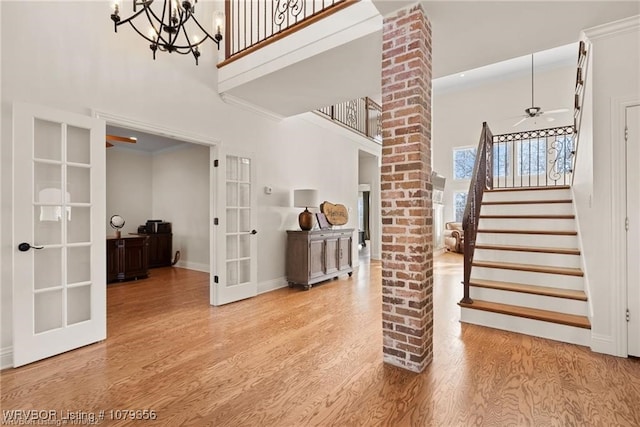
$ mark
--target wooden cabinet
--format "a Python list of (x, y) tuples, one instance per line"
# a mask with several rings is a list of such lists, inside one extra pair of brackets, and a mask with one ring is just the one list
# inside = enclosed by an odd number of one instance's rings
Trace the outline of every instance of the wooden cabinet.
[(149, 268), (163, 267), (172, 265), (172, 233), (159, 233), (157, 234), (149, 234)]
[(352, 243), (353, 229), (338, 229), (334, 230), (287, 231), (286, 275), (290, 287), (296, 284), (303, 285), (306, 290), (310, 289), (313, 284), (326, 280), (336, 278), (342, 274), (352, 275)]
[(138, 278), (148, 277), (148, 251), (149, 241), (146, 236), (130, 236), (132, 237), (112, 238), (107, 238), (106, 244), (107, 254), (107, 283), (119, 280), (120, 281)]

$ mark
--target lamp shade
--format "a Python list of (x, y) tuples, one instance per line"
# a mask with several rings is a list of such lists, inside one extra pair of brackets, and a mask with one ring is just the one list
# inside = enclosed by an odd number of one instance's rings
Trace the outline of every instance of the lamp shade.
[(316, 207), (318, 204), (318, 191), (314, 189), (295, 189), (294, 192), (294, 206), (307, 208), (308, 207)]

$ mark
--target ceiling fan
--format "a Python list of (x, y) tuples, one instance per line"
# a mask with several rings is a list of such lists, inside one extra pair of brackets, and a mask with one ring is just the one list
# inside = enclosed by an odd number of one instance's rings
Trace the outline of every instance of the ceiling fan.
[(114, 146), (113, 142), (135, 143), (137, 142), (137, 138), (133, 137), (125, 137), (114, 135), (106, 134), (106, 148), (109, 148)]
[(548, 117), (550, 115), (562, 113), (569, 111), (567, 108), (564, 108), (547, 111), (543, 111), (541, 107), (535, 106), (534, 99), (534, 56), (532, 53), (531, 58), (531, 107), (525, 108), (525, 113), (520, 120), (513, 125), (514, 128), (519, 125), (529, 118), (539, 117), (543, 115), (547, 115), (547, 119), (549, 121), (556, 120), (552, 117)]

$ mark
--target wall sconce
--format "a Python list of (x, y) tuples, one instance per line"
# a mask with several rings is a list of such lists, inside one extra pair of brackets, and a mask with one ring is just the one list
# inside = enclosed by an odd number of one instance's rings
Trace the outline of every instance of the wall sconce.
[(300, 208), (304, 207), (305, 209), (299, 216), (299, 225), (301, 229), (307, 231), (313, 229), (314, 220), (314, 216), (308, 209), (308, 207), (314, 207), (318, 205), (318, 192), (314, 189), (298, 189), (294, 191), (294, 206)]

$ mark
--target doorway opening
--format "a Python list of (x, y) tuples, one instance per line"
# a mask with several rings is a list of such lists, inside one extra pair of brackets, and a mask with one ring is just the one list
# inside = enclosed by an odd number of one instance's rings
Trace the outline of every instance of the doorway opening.
[[(111, 142), (114, 146), (106, 149), (106, 219), (117, 213), (124, 218), (126, 223), (122, 230), (121, 235), (138, 234), (139, 227), (146, 225), (148, 220), (170, 223), (172, 262), (177, 261), (176, 266), (206, 274), (210, 286), (208, 290), (211, 299), (213, 292), (210, 272), (215, 270), (214, 253), (216, 234), (211, 224), (215, 206), (214, 193), (215, 183), (212, 170), (212, 158), (216, 158), (219, 141), (199, 135), (195, 135), (106, 113), (94, 112), (94, 116), (107, 121), (106, 134), (130, 137), (136, 137), (135, 144)], [(156, 277), (160, 273), (159, 269), (150, 269), (150, 275), (156, 270)], [(114, 230), (107, 228), (107, 236), (113, 235)], [(176, 251), (180, 251), (179, 261), (175, 257)]]

